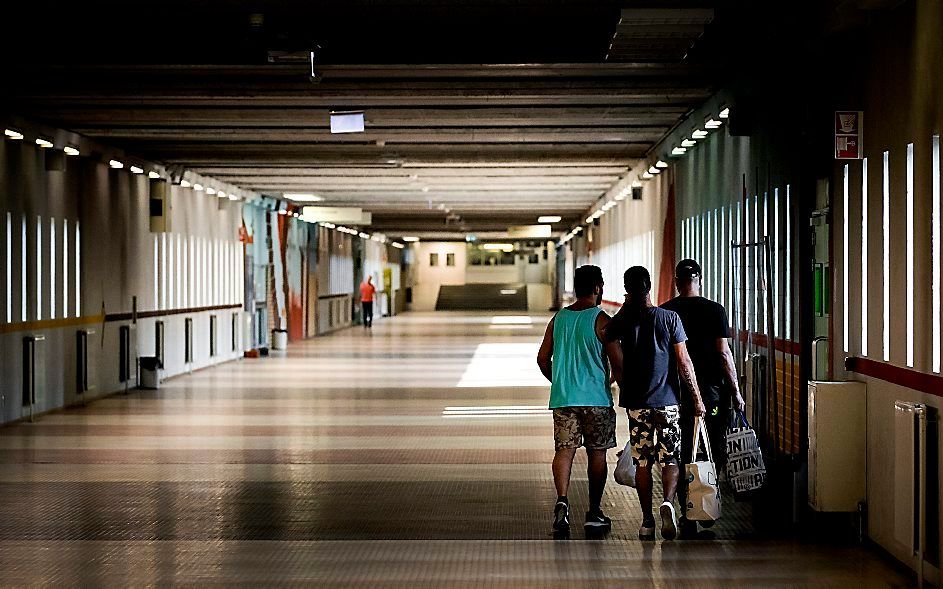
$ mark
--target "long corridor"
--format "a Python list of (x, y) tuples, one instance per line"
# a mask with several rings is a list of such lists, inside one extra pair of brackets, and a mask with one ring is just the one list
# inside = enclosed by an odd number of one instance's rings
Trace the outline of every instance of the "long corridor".
[[(554, 496), (549, 465), (553, 452), (551, 419), (546, 407), (548, 389), (534, 362), (548, 315), (413, 313), (378, 322), (372, 331), (354, 328), (293, 345), (284, 356), (234, 362), (170, 380), (157, 392), (135, 391), (0, 429), (0, 582), (3, 586), (200, 584), (389, 587), (716, 586), (905, 586), (907, 579), (866, 549), (752, 540), (743, 506), (732, 506), (714, 541), (640, 543), (635, 537), (640, 520), (634, 491), (609, 483), (602, 507), (613, 519), (613, 533), (601, 540), (586, 540), (578, 524), (571, 540), (554, 541), (548, 533)], [(586, 505), (585, 460), (579, 459), (570, 495), (577, 524)], [(619, 416), (619, 444), (628, 436), (623, 414)]]

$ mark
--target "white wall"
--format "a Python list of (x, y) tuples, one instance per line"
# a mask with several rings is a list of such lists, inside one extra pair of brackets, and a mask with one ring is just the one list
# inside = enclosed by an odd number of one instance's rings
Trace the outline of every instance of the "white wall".
[[(135, 298), (138, 313), (169, 312), (179, 309), (241, 304), (241, 249), (237, 245), (240, 204), (179, 188), (172, 189), (171, 232), (163, 235), (149, 232), (149, 181), (145, 176), (111, 168), (88, 157), (68, 158), (65, 171), (46, 171), (43, 152), (31, 143), (3, 141), (0, 145), (0, 258), (12, 276), (9, 290), (4, 276), (0, 277), (0, 388), (0, 421), (16, 420), (26, 414), (21, 402), (23, 337), (30, 335), (41, 336), (38, 380), (42, 382), (34, 408), (37, 413), (77, 402), (76, 334), (79, 329), (93, 330), (88, 349), (95, 359), (89, 373), (95, 389), (89, 398), (125, 389), (118, 379), (118, 335), (120, 326), (129, 324)], [(194, 369), (242, 355), (230, 350), (230, 310), (215, 310), (219, 318), (217, 356), (209, 358), (209, 311), (166, 316), (166, 375), (183, 372), (183, 318), (194, 317)], [(153, 318), (140, 318), (133, 334), (140, 355), (154, 352)], [(22, 298), (22, 218), (26, 219), (26, 300)], [(75, 231), (80, 227), (80, 256), (76, 260)], [(76, 288), (76, 262), (80, 279)], [(54, 242), (50, 223), (55, 225)]]
[[(434, 311), (440, 285), (461, 285), (466, 283), (466, 244), (462, 242), (420, 242), (410, 246), (415, 255), (415, 269), (412, 304), (410, 309), (417, 311)], [(455, 266), (446, 266), (446, 258), (449, 253), (455, 254)], [(430, 253), (438, 253), (438, 266), (430, 266)]]

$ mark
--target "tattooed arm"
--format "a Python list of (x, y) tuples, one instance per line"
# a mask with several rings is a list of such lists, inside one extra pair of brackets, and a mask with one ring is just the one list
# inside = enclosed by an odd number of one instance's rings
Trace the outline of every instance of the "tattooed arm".
[(745, 409), (745, 402), (740, 392), (738, 378), (735, 364), (733, 356), (726, 338), (718, 338), (717, 342), (717, 346), (723, 371), (731, 388), (734, 405), (741, 411)]
[(679, 376), (683, 384), (691, 394), (694, 407), (694, 414), (697, 416), (704, 416), (706, 412), (705, 406), (702, 401), (697, 383), (693, 365), (684, 342), (681, 342), (674, 345), (676, 360)]

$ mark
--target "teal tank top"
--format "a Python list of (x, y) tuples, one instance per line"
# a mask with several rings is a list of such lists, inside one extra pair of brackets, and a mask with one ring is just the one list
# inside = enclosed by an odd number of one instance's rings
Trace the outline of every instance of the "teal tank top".
[(596, 334), (595, 327), (598, 315), (602, 310), (596, 306), (582, 311), (560, 310), (554, 318), (552, 368), (552, 382), (549, 408), (555, 408), (577, 406), (613, 406), (607, 368), (603, 358), (603, 347)]

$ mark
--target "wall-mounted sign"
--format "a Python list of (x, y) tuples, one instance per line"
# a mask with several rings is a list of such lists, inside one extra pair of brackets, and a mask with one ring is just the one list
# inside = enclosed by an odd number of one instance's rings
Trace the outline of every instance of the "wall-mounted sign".
[(863, 111), (836, 111), (835, 116), (835, 159), (861, 159), (863, 155)]
[(551, 225), (545, 224), (541, 224), (537, 225), (513, 226), (508, 227), (508, 238), (541, 238), (550, 237), (552, 229)]
[(372, 214), (368, 212), (364, 212), (361, 208), (351, 207), (334, 207), (312, 206), (305, 206), (302, 210), (302, 220), (309, 222), (323, 222), (358, 225), (370, 225), (372, 222)]
[(348, 112), (339, 112), (335, 111), (330, 113), (330, 128), (332, 134), (349, 133), (364, 133), (365, 125), (364, 113), (356, 111)]

